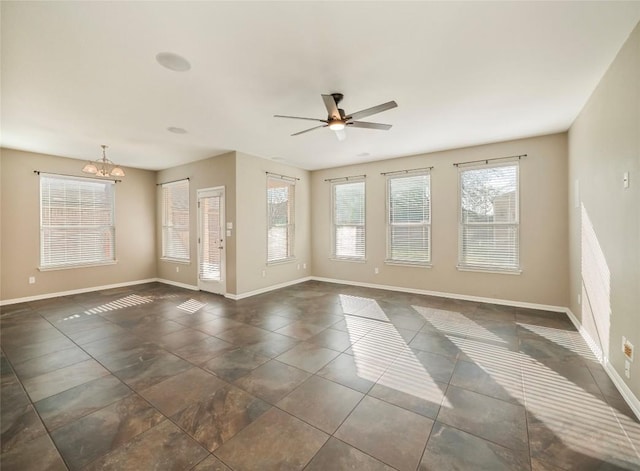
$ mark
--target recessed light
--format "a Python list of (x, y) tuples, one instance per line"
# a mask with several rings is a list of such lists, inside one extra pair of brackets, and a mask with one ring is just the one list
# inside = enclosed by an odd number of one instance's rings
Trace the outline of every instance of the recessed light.
[(187, 130), (183, 128), (177, 127), (169, 127), (166, 129), (170, 132), (177, 134), (186, 134), (187, 132)]
[(156, 55), (156, 60), (159, 64), (168, 69), (174, 71), (180, 72), (184, 72), (190, 70), (191, 66), (187, 59), (177, 54), (169, 52), (161, 52)]

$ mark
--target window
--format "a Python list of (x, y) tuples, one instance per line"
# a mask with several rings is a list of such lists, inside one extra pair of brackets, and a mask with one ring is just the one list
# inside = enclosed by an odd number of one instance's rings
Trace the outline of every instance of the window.
[(295, 181), (268, 176), (267, 182), (267, 262), (279, 262), (288, 260), (294, 257), (295, 221)]
[(339, 259), (365, 260), (365, 182), (360, 180), (355, 182), (332, 183), (333, 203), (333, 244), (332, 257)]
[(388, 233), (387, 262), (426, 265), (430, 262), (431, 249), (430, 240), (430, 173), (421, 173), (405, 174), (401, 176), (387, 176), (387, 215)]
[(189, 225), (190, 218), (189, 211), (189, 180), (180, 180), (180, 181), (164, 184), (162, 186), (162, 258), (175, 261), (184, 262), (190, 262)]
[(460, 169), (460, 227), (459, 268), (464, 268), (485, 270), (519, 271), (519, 204), (518, 163), (506, 164)]
[(41, 251), (40, 266), (42, 269), (111, 263), (115, 262), (114, 188), (114, 181), (40, 174), (40, 247)]

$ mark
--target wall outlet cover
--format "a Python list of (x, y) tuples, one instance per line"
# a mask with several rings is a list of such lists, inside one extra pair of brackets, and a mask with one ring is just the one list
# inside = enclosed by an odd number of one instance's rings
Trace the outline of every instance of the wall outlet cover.
[(627, 338), (624, 344), (624, 354), (626, 358), (630, 361), (633, 361), (634, 353), (634, 349), (633, 344), (631, 344)]

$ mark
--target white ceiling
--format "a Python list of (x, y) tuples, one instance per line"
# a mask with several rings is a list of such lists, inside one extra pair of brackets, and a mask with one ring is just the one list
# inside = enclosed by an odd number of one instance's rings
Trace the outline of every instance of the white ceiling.
[[(161, 169), (235, 150), (309, 169), (322, 168), (563, 131), (568, 129), (640, 17), (640, 2), (441, 2), (14, 2), (2, 1), (1, 142), (3, 147), (84, 159), (100, 157), (100, 144), (109, 144), (108, 157), (122, 165), (150, 169)], [(365, 119), (394, 125), (390, 131), (349, 128), (347, 141), (339, 142), (328, 128), (290, 138), (290, 134), (315, 125), (311, 122), (272, 118), (273, 114), (327, 118), (320, 93), (342, 92), (345, 96), (341, 106), (349, 113), (395, 99), (399, 107)], [(187, 72), (174, 72), (161, 67), (154, 59), (159, 52), (174, 52), (187, 58), (193, 67)], [(181, 136), (166, 131), (171, 125), (189, 130)]]

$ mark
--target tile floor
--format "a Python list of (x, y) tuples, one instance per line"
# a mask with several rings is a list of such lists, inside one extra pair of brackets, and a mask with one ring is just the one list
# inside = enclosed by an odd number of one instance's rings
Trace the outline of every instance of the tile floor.
[(569, 321), (561, 314), (315, 282), (309, 282), (236, 302), (221, 297), (157, 284), (151, 284), (2, 307), (1, 408), (1, 466), (3, 470), (300, 470), (569, 470), (640, 469), (640, 425)]

